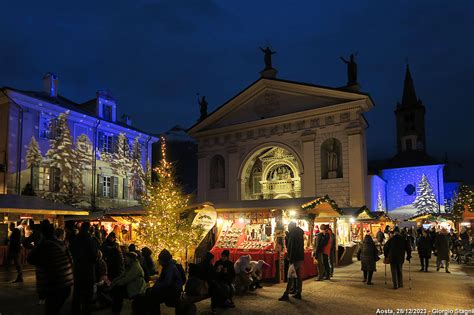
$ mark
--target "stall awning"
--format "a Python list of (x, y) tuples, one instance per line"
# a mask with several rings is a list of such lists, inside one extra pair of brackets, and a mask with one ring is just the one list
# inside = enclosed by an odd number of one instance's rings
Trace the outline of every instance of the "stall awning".
[(85, 216), (89, 214), (89, 212), (85, 210), (75, 208), (66, 204), (58, 203), (35, 196), (22, 196), (16, 195), (0, 194), (0, 213), (16, 213), (23, 214), (56, 215), (76, 215)]

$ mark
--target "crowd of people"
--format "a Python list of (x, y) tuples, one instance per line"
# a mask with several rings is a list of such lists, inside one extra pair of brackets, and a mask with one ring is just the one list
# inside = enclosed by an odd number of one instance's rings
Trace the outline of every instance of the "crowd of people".
[[(212, 312), (219, 308), (234, 308), (233, 296), (262, 288), (261, 283), (264, 272), (271, 266), (262, 260), (253, 261), (250, 255), (242, 255), (235, 262), (231, 261), (229, 250), (223, 250), (218, 260), (214, 263), (214, 255), (208, 252), (200, 263), (188, 264), (188, 278), (184, 267), (175, 261), (170, 252), (165, 249), (159, 253), (157, 263), (153, 262), (153, 253), (147, 246), (139, 250), (133, 243), (126, 249), (119, 246), (115, 232), (107, 234), (105, 230), (84, 221), (77, 229), (57, 229), (45, 219), (37, 229), (24, 238), (19, 228), (10, 226), (8, 258), (18, 268), (15, 283), (23, 281), (20, 258), (21, 246), (29, 249), (27, 261), (36, 267), (36, 286), (40, 304), (45, 304), (45, 314), (59, 314), (66, 300), (72, 295), (72, 314), (91, 314), (94, 309), (110, 307), (113, 314), (120, 314), (124, 299), (131, 299), (133, 314), (158, 314), (162, 303), (172, 307), (187, 307), (182, 297), (183, 289), (187, 297), (210, 297)], [(393, 289), (403, 288), (403, 263), (411, 261), (413, 251), (417, 250), (421, 265), (420, 272), (428, 272), (431, 256), (436, 256), (436, 270), (444, 269), (446, 273), (450, 273), (449, 266), (451, 258), (456, 259), (458, 252), (471, 246), (469, 232), (464, 228), (459, 235), (452, 229), (448, 232), (446, 228), (412, 229), (386, 226), (383, 232), (380, 228), (374, 237), (367, 230), (357, 252), (363, 274), (363, 282), (371, 286), (378, 259), (383, 254), (385, 266), (390, 266)], [(285, 253), (287, 285), (279, 301), (288, 301), (291, 294), (294, 299), (302, 299), (302, 271), (304, 259), (305, 241), (304, 231), (294, 222), (290, 222), (285, 239)], [(333, 276), (336, 259), (336, 240), (330, 226), (322, 224), (314, 238), (313, 258), (318, 270), (317, 281), (329, 280)], [(158, 276), (157, 264), (161, 266), (161, 271)]]

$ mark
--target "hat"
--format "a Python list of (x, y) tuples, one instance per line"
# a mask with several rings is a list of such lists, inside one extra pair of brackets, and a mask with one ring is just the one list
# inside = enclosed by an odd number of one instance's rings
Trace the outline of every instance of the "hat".
[(329, 227), (325, 224), (321, 224), (320, 226), (320, 230), (325, 230)]
[(171, 254), (168, 250), (164, 249), (159, 253), (158, 260), (164, 262), (168, 262), (172, 259), (172, 255)]
[(230, 255), (230, 254), (229, 250), (226, 249), (222, 251), (221, 256), (225, 256), (229, 257)]
[(115, 232), (112, 232), (108, 234), (107, 238), (112, 238), (110, 237), (116, 238), (116, 236)]

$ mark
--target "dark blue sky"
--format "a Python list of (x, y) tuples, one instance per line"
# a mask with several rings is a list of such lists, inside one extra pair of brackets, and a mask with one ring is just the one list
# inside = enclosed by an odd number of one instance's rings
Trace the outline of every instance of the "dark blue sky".
[(26, 89), (42, 89), (41, 76), (49, 70), (60, 76), (59, 93), (79, 103), (93, 98), (97, 89), (109, 89), (117, 99), (120, 113), (130, 113), (136, 126), (150, 132), (164, 131), (177, 124), (187, 127), (194, 123), (199, 114), (196, 98), (196, 92), (206, 95), (211, 111), (258, 78), (258, 71), (263, 68), (262, 54), (257, 47), (269, 44), (278, 52), (273, 61), (280, 78), (338, 87), (344, 84), (346, 69), (338, 57), (358, 50), (359, 80), (364, 90), (372, 95), (377, 107), (366, 116), (369, 122), (368, 143), (370, 159), (386, 157), (395, 153), (395, 122), (393, 113), (396, 103), (401, 97), (406, 58), (408, 58), (418, 94), (427, 108), (427, 148), (432, 155), (441, 156), (448, 151), (450, 157), (466, 164), (474, 159), (473, 128), (474, 107), (470, 94), (474, 89), (473, 1), (290, 1), (119, 0), (113, 1), (9, 1), (0, 20), (0, 85)]

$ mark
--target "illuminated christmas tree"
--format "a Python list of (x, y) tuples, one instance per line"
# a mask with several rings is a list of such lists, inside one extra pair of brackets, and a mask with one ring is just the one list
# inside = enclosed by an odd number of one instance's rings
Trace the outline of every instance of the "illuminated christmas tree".
[(439, 206), (430, 184), (425, 174), (423, 174), (422, 178), (417, 188), (417, 195), (415, 200), (412, 205), (417, 209), (416, 215), (437, 214), (439, 210)]
[(381, 192), (379, 190), (377, 200), (377, 207), (376, 211), (379, 212), (385, 212), (384, 206), (383, 205), (383, 201), (381, 196)]
[(470, 189), (467, 185), (461, 185), (460, 189), (453, 207), (452, 213), (456, 220), (461, 220), (462, 218), (465, 210), (472, 212), (474, 212), (474, 191)]
[(151, 249), (156, 257), (162, 249), (167, 249), (176, 257), (185, 257), (187, 250), (196, 245), (200, 231), (192, 228), (191, 223), (188, 219), (183, 217), (182, 209), (187, 206), (190, 198), (189, 195), (184, 194), (181, 187), (176, 182), (173, 165), (166, 160), (166, 146), (164, 138), (161, 138), (161, 144), (162, 158), (158, 167), (154, 169), (157, 176), (157, 181), (152, 183), (147, 183), (147, 192), (142, 201), (147, 214), (141, 220), (137, 234), (137, 243), (141, 246), (146, 246)]

